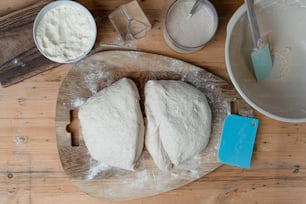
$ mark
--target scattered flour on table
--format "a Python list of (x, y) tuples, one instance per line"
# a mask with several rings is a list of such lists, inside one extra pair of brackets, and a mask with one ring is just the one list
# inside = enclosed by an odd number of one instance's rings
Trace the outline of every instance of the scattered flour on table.
[(17, 145), (24, 144), (25, 144), (27, 139), (25, 138), (27, 137), (21, 136), (15, 136), (14, 135), (13, 140)]

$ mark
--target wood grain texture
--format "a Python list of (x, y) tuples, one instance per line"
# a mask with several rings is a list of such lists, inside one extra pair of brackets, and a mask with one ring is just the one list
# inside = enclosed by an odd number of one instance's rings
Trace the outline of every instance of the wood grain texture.
[[(0, 53), (0, 82), (3, 87), (7, 87), (55, 67), (59, 65), (43, 57), (35, 46), (32, 35), (32, 29), (34, 20), (36, 15), (43, 6), (52, 1), (53, 0), (42, 0), (23, 9), (17, 10), (0, 18), (0, 38), (2, 39), (0, 42), (0, 47), (5, 47), (6, 51)], [(112, 10), (125, 3), (129, 2), (129, 0), (111, 1), (79, 1), (79, 3), (83, 4), (92, 11), (98, 26), (98, 34), (95, 47), (101, 50), (100, 44), (103, 43), (119, 45), (124, 48), (127, 45), (120, 41), (119, 36), (114, 33), (114, 28), (109, 24), (108, 15)], [(148, 36), (159, 36), (153, 33), (154, 30), (160, 32), (162, 23), (166, 10), (171, 3), (171, 1), (158, 0), (160, 1), (153, 3), (146, 1), (141, 1), (140, 4), (151, 22), (155, 28)], [(218, 12), (227, 15), (228, 9), (237, 4), (230, 2), (215, 1)], [(149, 49), (146, 48), (145, 39), (138, 42), (142, 46), (144, 51), (163, 54), (159, 43), (155, 43), (155, 49), (153, 46)], [(220, 26), (222, 26), (223, 20), (221, 14), (220, 19)], [(17, 9), (21, 3), (13, 3)], [(216, 36), (213, 43), (219, 41)], [(31, 1), (23, 3), (27, 6)], [(152, 38), (153, 41), (160, 42), (156, 39)], [(208, 54), (215, 54), (217, 53), (211, 52)], [(103, 32), (103, 36), (99, 34)]]
[(33, 40), (32, 33), (33, 23), (37, 13), (39, 12), (41, 8), (52, 0), (42, 0), (42, 1), (1, 17), (0, 18), (0, 47), (5, 49), (5, 51), (0, 53), (0, 84), (4, 87), (14, 84), (58, 65), (59, 64), (54, 63), (42, 56), (36, 48)]
[[(75, 184), (83, 191), (95, 197), (104, 199), (117, 201), (137, 199), (159, 194), (165, 192), (178, 188), (198, 179), (214, 170), (221, 165), (217, 160), (217, 150), (222, 130), (222, 125), (225, 118), (231, 111), (231, 106), (232, 102), (236, 102), (238, 109), (238, 113), (245, 116), (252, 117), (254, 112), (239, 96), (232, 86), (220, 78), (204, 70), (187, 63), (171, 58), (166, 57), (159, 55), (141, 52), (123, 51), (109, 51), (95, 54), (83, 61), (74, 65), (72, 69), (68, 74), (60, 88), (57, 102), (56, 115), (57, 144), (60, 157), (63, 167), (66, 173)], [(173, 169), (168, 172), (163, 172), (158, 169), (147, 150), (144, 151), (137, 168), (135, 172), (126, 171), (118, 168), (110, 168), (99, 170), (99, 163), (94, 160), (90, 155), (87, 148), (84, 143), (83, 137), (79, 134), (79, 146), (72, 146), (73, 141), (72, 136), (67, 130), (67, 125), (76, 123), (72, 122), (71, 111), (78, 109), (83, 102), (97, 92), (123, 77), (131, 78), (136, 84), (140, 93), (142, 111), (144, 114), (144, 87), (146, 82), (151, 79), (158, 80), (164, 79), (169, 80), (182, 80), (193, 85), (198, 88), (207, 96), (212, 112), (212, 130), (209, 144), (199, 157), (189, 160), (181, 166)], [(75, 127), (73, 132), (78, 131), (79, 127)], [(73, 111), (74, 115), (78, 114)]]
[[(62, 168), (56, 145), (55, 112), (59, 87), (72, 66), (68, 65), (63, 65), (40, 74), (15, 85), (5, 88), (0, 87), (0, 203), (11, 204), (52, 204), (56, 203), (75, 204), (112, 204), (117, 202), (109, 202), (100, 200), (92, 197), (79, 190), (69, 179)], [(272, 120), (255, 111), (255, 116), (260, 122), (250, 169), (245, 170), (225, 165), (198, 180), (178, 189), (157, 196), (125, 202), (118, 202), (120, 204), (186, 204), (197, 203), (201, 204), (220, 203), (230, 204), (261, 203), (276, 203), (280, 204), (297, 203), (304, 203), (306, 199), (306, 124), (290, 124)], [(219, 29), (213, 41), (206, 47), (195, 53), (187, 55), (178, 54), (169, 49), (164, 42), (161, 32), (164, 12), (167, 6), (173, 0), (149, 0), (139, 1), (140, 5), (144, 7), (153, 26), (149, 34), (142, 40), (125, 44), (120, 41), (118, 36), (108, 21), (107, 16), (111, 9), (119, 5), (124, 0), (81, 0), (80, 2), (89, 7), (95, 14), (100, 13), (100, 17), (96, 19), (99, 29), (99, 36), (98, 43), (119, 44), (125, 48), (156, 53), (180, 59), (203, 68), (229, 81), (225, 66), (224, 53), (224, 45), (226, 33), (226, 25), (233, 12), (242, 4), (244, 0), (211, 0), (216, 5), (220, 19)], [(1, 15), (39, 1), (35, 0), (1, 0), (0, 5), (0, 11)], [(2, 48), (1, 53), (6, 50)]]

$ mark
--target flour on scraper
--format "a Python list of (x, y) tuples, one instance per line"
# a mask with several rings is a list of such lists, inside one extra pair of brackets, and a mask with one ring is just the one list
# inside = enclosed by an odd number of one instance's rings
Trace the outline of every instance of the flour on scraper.
[(147, 125), (145, 139), (145, 144), (153, 159), (157, 166), (162, 170), (169, 170), (173, 165), (176, 166), (185, 161), (201, 153), (208, 143), (210, 135), (211, 125), (211, 111), (205, 95), (204, 93), (192, 86), (182, 81), (166, 80), (151, 80), (146, 83), (145, 88), (145, 109), (147, 121)]
[(79, 109), (79, 117), (82, 134), (86, 145), (90, 154), (95, 160), (104, 162), (111, 166), (117, 167), (129, 170), (133, 170), (142, 152), (144, 143), (144, 123), (139, 103), (140, 97), (136, 85), (131, 79), (124, 78), (103, 89), (95, 95), (89, 98)]

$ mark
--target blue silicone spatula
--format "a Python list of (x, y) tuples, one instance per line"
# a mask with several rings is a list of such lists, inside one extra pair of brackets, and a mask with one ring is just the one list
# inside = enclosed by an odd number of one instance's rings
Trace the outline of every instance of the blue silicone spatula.
[(254, 71), (257, 81), (265, 79), (271, 73), (272, 69), (272, 60), (268, 43), (264, 43), (260, 35), (259, 29), (254, 9), (254, 0), (244, 0), (246, 6), (248, 19), (254, 45), (254, 49), (251, 53), (251, 58), (253, 66)]
[(233, 114), (226, 116), (224, 121), (220, 143), (218, 151), (218, 159), (221, 163), (239, 167), (244, 168), (249, 168), (250, 166), (253, 150), (255, 140), (257, 131), (258, 123), (257, 119), (245, 117)]

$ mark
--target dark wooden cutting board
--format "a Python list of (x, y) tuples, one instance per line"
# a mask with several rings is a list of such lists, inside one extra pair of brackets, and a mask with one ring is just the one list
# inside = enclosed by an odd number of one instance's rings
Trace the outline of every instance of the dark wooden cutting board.
[(37, 14), (43, 6), (53, 1), (51, 0), (42, 0), (32, 5), (20, 10), (18, 10), (7, 15), (0, 17), (0, 45), (1, 49), (0, 56), (0, 82), (3, 87), (6, 87), (21, 81), (58, 65), (60, 65), (56, 63), (52, 62), (41, 55), (38, 50), (35, 46), (32, 35), (32, 29), (34, 20)]
[[(0, 82), (3, 87), (7, 87), (43, 72), (60, 65), (60, 64), (50, 61), (42, 55), (36, 47), (33, 39), (32, 32), (33, 24), (36, 16), (41, 9), (47, 4), (54, 0), (41, 0), (34, 4), (22, 9), (16, 11), (4, 16), (0, 17), (0, 45), (1, 49), (0, 56)], [(117, 37), (113, 35), (113, 31), (110, 22), (108, 22), (108, 15), (109, 11), (103, 10), (96, 10), (90, 7), (97, 24), (98, 28), (102, 25), (104, 27), (108, 27), (111, 33), (109, 36)], [(118, 42), (112, 42), (112, 40), (108, 39), (110, 44), (100, 44), (100, 38), (98, 34), (95, 47), (89, 55), (90, 55), (102, 50), (110, 50), (117, 49), (130, 50), (130, 48), (119, 45), (117, 45)], [(112, 5), (112, 7), (107, 9), (112, 9), (119, 5)], [(81, 3), (83, 1), (77, 1)]]

